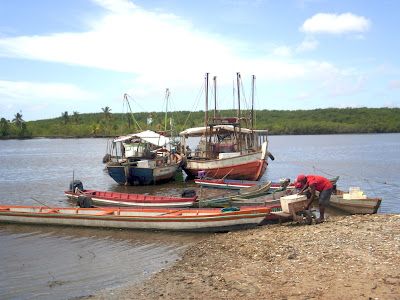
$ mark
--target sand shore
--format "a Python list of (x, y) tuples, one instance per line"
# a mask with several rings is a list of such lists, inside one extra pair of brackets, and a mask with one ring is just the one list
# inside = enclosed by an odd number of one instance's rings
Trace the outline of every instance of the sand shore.
[(133, 285), (109, 291), (104, 291), (88, 298), (93, 299), (313, 299), (400, 299), (400, 215), (366, 215), (362, 216), (345, 216), (331, 217), (324, 223), (310, 226), (291, 223), (264, 226), (249, 230), (213, 235), (187, 249), (182, 259), (169, 268), (161, 271), (141, 285)]

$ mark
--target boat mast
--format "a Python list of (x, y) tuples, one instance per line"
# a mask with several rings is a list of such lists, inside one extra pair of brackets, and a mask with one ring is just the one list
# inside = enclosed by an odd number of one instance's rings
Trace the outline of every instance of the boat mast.
[(212, 128), (209, 128), (208, 125), (208, 95), (209, 77), (209, 73), (206, 73), (205, 80), (205, 122), (205, 157), (209, 158), (209, 149), (211, 142), (211, 134), (210, 135), (210, 141), (208, 141), (207, 132), (209, 129), (211, 133), (212, 131)]
[(132, 110), (130, 105), (129, 98), (128, 100), (129, 95), (126, 92), (124, 95), (124, 99), (126, 102), (130, 112), (132, 118), (136, 125), (139, 129), (140, 131), (142, 130), (139, 124), (135, 118)]
[(241, 73), (237, 72), (237, 90), (238, 100), (238, 104), (237, 117), (239, 120), (240, 116), (240, 74)]
[(217, 102), (217, 89), (216, 76), (213, 77), (214, 85), (214, 119), (216, 118)]
[[(237, 72), (237, 86), (238, 102), (237, 119), (238, 119), (239, 129), (238, 135), (236, 136), (237, 140), (238, 147), (241, 154), (242, 154), (241, 139), (241, 130), (240, 113), (240, 74), (241, 73)], [(235, 129), (235, 125), (234, 128), (235, 132), (236, 131)]]
[(252, 100), (251, 117), (251, 130), (254, 130), (254, 95), (255, 83), (255, 79), (256, 79), (255, 75), (252, 75)]
[(205, 82), (205, 126), (207, 126), (208, 120), (208, 93), (209, 77), (209, 73), (206, 73)]
[(165, 100), (166, 104), (165, 111), (165, 123), (164, 130), (166, 134), (167, 131), (167, 121), (168, 117), (167, 119), (168, 107), (168, 102), (170, 94), (169, 88), (166, 88)]

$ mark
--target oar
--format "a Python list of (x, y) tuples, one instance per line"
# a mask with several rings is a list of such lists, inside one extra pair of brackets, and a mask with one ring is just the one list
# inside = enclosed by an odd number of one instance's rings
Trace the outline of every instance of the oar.
[(46, 206), (46, 207), (51, 209), (51, 207), (47, 205), (46, 204), (41, 202), (33, 197), (30, 197), (31, 199), (35, 201), (44, 206)]

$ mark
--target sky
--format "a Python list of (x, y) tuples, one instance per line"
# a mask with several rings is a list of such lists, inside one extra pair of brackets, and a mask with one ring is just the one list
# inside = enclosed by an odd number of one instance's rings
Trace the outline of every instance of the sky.
[[(206, 73), (210, 73), (210, 86), (217, 77), (217, 109), (231, 109), (237, 106), (234, 98), (236, 73), (241, 73), (242, 108), (250, 108), (252, 95), (252, 75), (255, 75), (254, 105), (256, 109), (294, 110), (299, 109), (359, 107), (400, 107), (400, 41), (398, 37), (400, 1), (394, 0), (281, 0), (204, 0), (200, 1), (164, 0), (0, 0), (0, 116), (12, 121), (16, 113), (21, 113), (25, 121), (60, 117), (66, 110), (69, 114), (101, 112), (107, 105), (113, 113), (128, 111), (123, 95), (128, 93), (132, 112), (192, 110), (204, 110), (204, 79)], [(167, 87), (170, 92), (168, 107), (164, 107)]]

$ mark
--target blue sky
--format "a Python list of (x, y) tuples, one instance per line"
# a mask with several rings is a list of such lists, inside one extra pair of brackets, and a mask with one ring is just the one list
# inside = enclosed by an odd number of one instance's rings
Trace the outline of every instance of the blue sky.
[(125, 92), (129, 94), (133, 111), (163, 111), (165, 88), (170, 90), (170, 110), (194, 110), (205, 109), (200, 93), (206, 71), (217, 78), (218, 107), (222, 109), (234, 108), (233, 85), (237, 71), (241, 73), (247, 106), (251, 97), (251, 76), (256, 75), (256, 109), (305, 109), (335, 107), (400, 107), (400, 83), (400, 43), (398, 37), (400, 1), (336, 0), (291, 0), (283, 1), (261, 0), (168, 1), (98, 0), (0, 0), (0, 116), (11, 120), (17, 112), (22, 112), (25, 121), (58, 117), (65, 111), (82, 113), (101, 112), (101, 107), (110, 106), (113, 112), (127, 112), (122, 99)]

